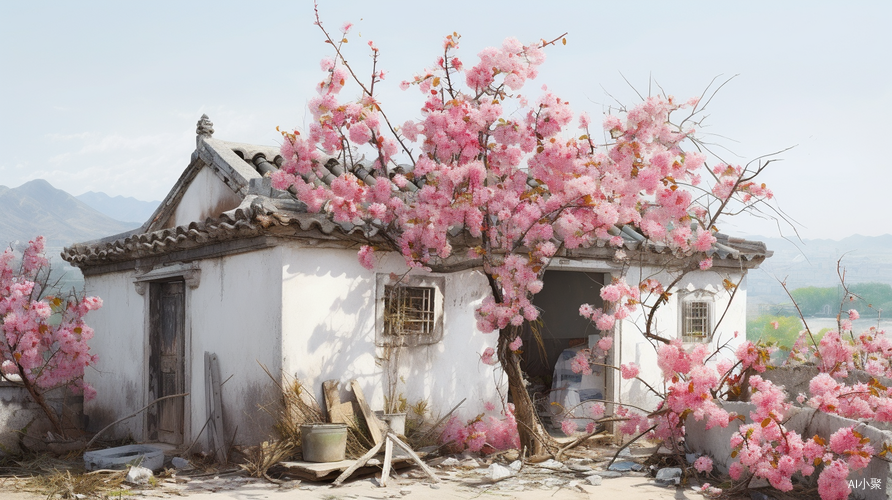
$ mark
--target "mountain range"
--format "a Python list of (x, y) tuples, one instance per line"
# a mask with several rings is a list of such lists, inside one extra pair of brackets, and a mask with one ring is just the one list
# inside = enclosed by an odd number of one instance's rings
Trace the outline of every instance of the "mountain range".
[[(111, 197), (103, 193), (92, 192), (76, 197), (62, 190), (55, 188), (46, 180), (36, 179), (16, 188), (0, 187), (0, 247), (11, 245), (20, 249), (31, 239), (42, 234), (46, 239), (46, 254), (50, 259), (56, 275), (62, 277), (63, 285), (78, 287), (82, 282), (79, 271), (69, 266), (58, 257), (61, 249), (74, 243), (102, 238), (137, 228), (150, 217), (159, 202), (144, 202), (131, 198)], [(122, 222), (118, 217), (135, 220)]]

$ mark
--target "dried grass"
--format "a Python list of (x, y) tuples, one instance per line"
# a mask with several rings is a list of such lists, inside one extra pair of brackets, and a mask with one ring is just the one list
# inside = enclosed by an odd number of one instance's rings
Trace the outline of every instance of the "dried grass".
[(280, 462), (292, 456), (294, 449), (293, 445), (285, 441), (273, 441), (271, 442), (264, 442), (258, 446), (247, 447), (241, 451), (245, 458), (245, 463), (239, 464), (239, 467), (246, 471), (251, 476), (272, 480), (267, 474), (270, 468)]
[[(307, 390), (300, 381), (292, 377), (285, 375), (281, 381), (272, 375), (264, 365), (263, 369), (276, 385), (281, 396), (281, 400), (263, 408), (276, 419), (275, 427), (282, 439), (283, 443), (289, 445), (293, 451), (301, 448), (301, 440), (300, 425), (327, 423), (320, 406), (313, 395), (311, 390)], [(360, 426), (355, 416), (353, 420), (347, 423), (348, 431), (346, 454), (347, 458), (356, 459), (365, 454), (372, 446), (372, 440), (365, 429)]]

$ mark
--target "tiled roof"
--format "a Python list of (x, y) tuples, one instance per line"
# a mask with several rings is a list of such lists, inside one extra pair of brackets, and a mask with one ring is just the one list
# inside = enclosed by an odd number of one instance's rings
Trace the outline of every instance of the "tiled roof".
[[(282, 165), (283, 159), (277, 148), (216, 140), (202, 130), (200, 122), (196, 151), (191, 164), (151, 220), (137, 230), (90, 242), (76, 244), (63, 250), (62, 258), (78, 267), (88, 267), (158, 255), (204, 246), (211, 243), (263, 235), (298, 236), (331, 240), (363, 241), (375, 238), (375, 233), (349, 223), (335, 223), (323, 215), (308, 213), (304, 204), (296, 200), (292, 194), (272, 189), (268, 176)], [(244, 196), (241, 205), (216, 217), (171, 228), (158, 227), (170, 214), (196, 172), (204, 166), (210, 166), (221, 172), (232, 189)], [(771, 254), (762, 242), (733, 238), (719, 234), (717, 243), (706, 254), (714, 258), (748, 261), (756, 264)], [(630, 227), (615, 228), (610, 233), (624, 237), (626, 250), (638, 250), (645, 244), (650, 254), (671, 254), (672, 250), (664, 245), (654, 244)], [(305, 180), (329, 184), (345, 168), (333, 158), (324, 165), (329, 174)], [(367, 163), (358, 162), (351, 172), (368, 184), (374, 184), (375, 178)], [(421, 186), (410, 184), (403, 190), (414, 190)], [(599, 241), (597, 247), (606, 250), (606, 241)], [(452, 236), (458, 236), (462, 231), (458, 227)]]

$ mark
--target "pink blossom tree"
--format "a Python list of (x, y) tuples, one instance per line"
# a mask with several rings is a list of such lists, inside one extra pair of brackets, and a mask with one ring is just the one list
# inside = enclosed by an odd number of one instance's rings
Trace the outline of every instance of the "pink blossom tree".
[(73, 296), (67, 299), (57, 296), (47, 295), (48, 262), (44, 255), (44, 237), (32, 239), (24, 251), (17, 269), (14, 265), (15, 254), (11, 248), (0, 254), (0, 333), (0, 378), (22, 384), (32, 398), (42, 409), (58, 434), (65, 436), (64, 424), (46, 401), (45, 394), (60, 387), (68, 387), (76, 393), (82, 393), (87, 401), (95, 396), (94, 389), (83, 381), (85, 367), (95, 364), (96, 357), (90, 354), (87, 342), (93, 335), (93, 330), (85, 324), (83, 318), (89, 311), (101, 308), (102, 301), (96, 297), (77, 298)]
[[(755, 162), (743, 167), (721, 163), (708, 167), (695, 135), (700, 99), (680, 101), (671, 96), (650, 96), (638, 105), (606, 116), (601, 133), (585, 113), (575, 116), (567, 101), (548, 91), (533, 99), (521, 93), (545, 59), (544, 49), (562, 39), (524, 44), (510, 37), (499, 47), (483, 49), (471, 66), (458, 55), (459, 35), (448, 35), (434, 64), (400, 85), (420, 93), (421, 120), (394, 125), (374, 93), (386, 75), (378, 67), (379, 50), (371, 41), (372, 71), (367, 83), (346, 62), (343, 52), (351, 26), (347, 23), (335, 37), (318, 22), (336, 56), (321, 62), (324, 77), (308, 107), (313, 119), (307, 130), (283, 133), (283, 167), (273, 174), (273, 187), (290, 190), (313, 212), (324, 213), (335, 221), (357, 224), (375, 235), (359, 251), (359, 260), (366, 268), (374, 268), (376, 252), (399, 251), (409, 267), (445, 272), (472, 267), (484, 272), (492, 293), (475, 312), (479, 330), (498, 334), (497, 358), (506, 372), (521, 444), (536, 454), (552, 443), (544, 432), (525, 388), (518, 355), (522, 325), (539, 317), (531, 298), (543, 288), (542, 276), (551, 259), (563, 251), (606, 244), (619, 249), (624, 243), (619, 228), (631, 228), (650, 243), (668, 246), (678, 264), (675, 275), (712, 266), (704, 252), (713, 247), (719, 216), (744, 209), (773, 196), (769, 188), (755, 180), (767, 162)], [(654, 280), (638, 283), (621, 279), (604, 288), (602, 295), (611, 308), (604, 310), (583, 306), (579, 311), (606, 332), (642, 304), (642, 293), (656, 298), (646, 307), (655, 312), (666, 300), (665, 288)], [(644, 335), (667, 348), (674, 345), (651, 329), (652, 312)], [(342, 91), (350, 82), (358, 88), (359, 98), (341, 98)], [(356, 175), (361, 154), (373, 159), (365, 167), (370, 175)], [(335, 177), (323, 165), (334, 159), (344, 166)], [(697, 388), (705, 392), (715, 387), (707, 375)], [(609, 336), (598, 344), (602, 352), (611, 349)], [(458, 228), (466, 236), (460, 244), (453, 236)]]

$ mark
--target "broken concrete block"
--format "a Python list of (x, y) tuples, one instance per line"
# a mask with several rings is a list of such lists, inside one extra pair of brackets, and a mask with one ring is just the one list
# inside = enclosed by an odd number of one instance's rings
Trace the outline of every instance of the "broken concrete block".
[(682, 470), (679, 468), (667, 468), (669, 467), (661, 469), (657, 472), (655, 480), (658, 484), (667, 485), (679, 485), (682, 475)]
[(498, 481), (510, 477), (515, 474), (513, 470), (496, 463), (492, 463), (486, 471), (486, 477), (491, 481)]
[(145, 485), (149, 483), (153, 477), (152, 470), (144, 467), (136, 466), (132, 466), (125, 477), (125, 481), (131, 484), (138, 485)]
[(123, 469), (128, 465), (137, 465), (152, 470), (160, 470), (164, 462), (163, 450), (149, 445), (129, 445), (118, 447), (86, 452), (83, 456), (86, 470), (111, 469)]

